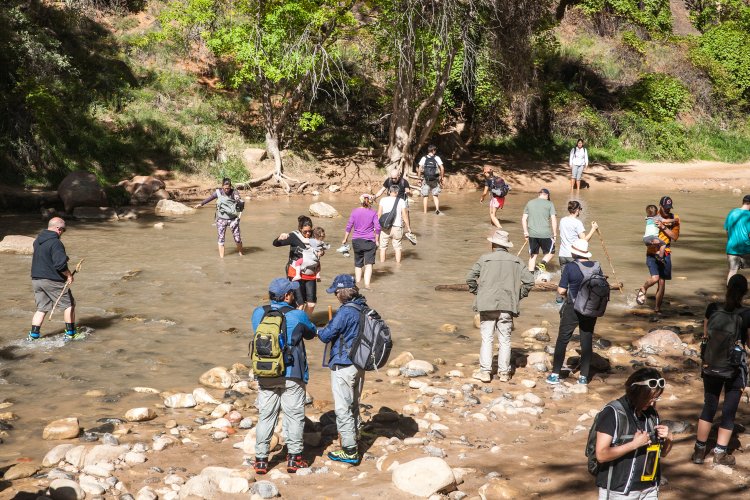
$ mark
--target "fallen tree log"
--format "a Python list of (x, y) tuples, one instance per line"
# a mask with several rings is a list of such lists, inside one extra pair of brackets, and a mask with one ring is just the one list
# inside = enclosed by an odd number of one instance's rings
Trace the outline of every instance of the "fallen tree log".
[[(463, 291), (465, 292), (469, 290), (468, 285), (464, 283), (459, 283), (457, 284), (443, 284), (435, 286), (435, 291)], [(558, 283), (552, 282), (538, 282), (533, 285), (532, 291), (556, 291), (558, 287)], [(621, 289), (623, 287), (623, 283), (610, 283), (610, 289), (613, 290)]]

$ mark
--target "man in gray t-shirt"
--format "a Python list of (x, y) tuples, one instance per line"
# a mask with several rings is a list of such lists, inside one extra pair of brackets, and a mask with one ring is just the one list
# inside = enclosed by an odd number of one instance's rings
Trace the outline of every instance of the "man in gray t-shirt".
[(546, 271), (546, 264), (554, 257), (554, 243), (557, 237), (557, 219), (554, 205), (550, 200), (550, 191), (543, 187), (538, 193), (538, 197), (529, 201), (525, 207), (522, 222), (524, 237), (528, 240), (529, 248), (529, 261), (528, 266), (530, 271), (534, 272), (537, 254), (541, 248), (543, 255), (542, 261), (537, 267), (542, 271)]

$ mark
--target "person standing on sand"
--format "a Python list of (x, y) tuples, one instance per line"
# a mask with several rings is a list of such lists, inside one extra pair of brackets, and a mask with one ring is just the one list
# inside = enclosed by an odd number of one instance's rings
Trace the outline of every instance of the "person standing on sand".
[(584, 146), (584, 140), (579, 138), (575, 147), (571, 149), (569, 156), (569, 164), (571, 168), (571, 194), (575, 186), (576, 191), (580, 191), (580, 186), (583, 170), (588, 166), (589, 162), (588, 154), (587, 150)]
[(637, 291), (636, 302), (639, 306), (645, 304), (647, 289), (657, 284), (654, 313), (660, 314), (666, 286), (666, 281), (671, 279), (672, 275), (671, 250), (671, 243), (678, 240), (680, 233), (680, 217), (672, 212), (673, 202), (670, 196), (663, 196), (659, 203), (659, 216), (663, 219), (655, 221), (659, 229), (658, 238), (666, 243), (665, 256), (661, 262), (657, 258), (659, 246), (647, 246), (646, 263), (651, 276)]
[(379, 245), (379, 240), (381, 229), (378, 219), (377, 212), (370, 208), (375, 198), (370, 194), (362, 194), (359, 199), (361, 206), (352, 211), (348, 220), (342, 246), (346, 244), (351, 233), (352, 237), (352, 249), (354, 253), (356, 283), (359, 284), (362, 279), (364, 270), (364, 289), (369, 290), (376, 251)]
[(529, 252), (528, 270), (534, 272), (537, 254), (541, 248), (543, 255), (542, 262), (537, 266), (541, 272), (546, 272), (546, 266), (554, 256), (554, 244), (557, 237), (557, 219), (554, 205), (550, 200), (550, 191), (543, 187), (539, 192), (537, 198), (531, 200), (526, 204), (522, 218), (524, 237), (528, 240)]
[(632, 374), (625, 383), (625, 395), (607, 404), (597, 417), (596, 429), (595, 456), (600, 465), (596, 478), (596, 484), (599, 489), (598, 500), (654, 500), (658, 498), (658, 490), (661, 477), (661, 463), (656, 454), (658, 449), (661, 457), (666, 457), (671, 449), (674, 436), (667, 426), (661, 423), (655, 404), (661, 399), (666, 383), (659, 371), (653, 368), (641, 368)]
[(583, 210), (580, 202), (574, 200), (569, 202), (567, 208), (569, 215), (565, 217), (561, 218), (559, 226), (560, 246), (558, 256), (561, 269), (568, 263), (573, 262), (574, 258), (571, 253), (571, 247), (577, 239), (584, 239), (588, 242), (598, 227), (596, 222), (591, 222), (591, 228), (588, 234), (585, 233), (585, 227), (579, 218), (580, 214)]
[(268, 473), (269, 463), (269, 446), (279, 415), (279, 410), (283, 411), (283, 436), (288, 450), (287, 461), (287, 472), (294, 473), (299, 469), (309, 467), (302, 455), (304, 445), (303, 438), (305, 415), (306, 386), (309, 376), (304, 340), (310, 340), (316, 337), (316, 329), (305, 313), (292, 307), (295, 289), (299, 288), (299, 282), (280, 277), (273, 280), (268, 287), (270, 301), (269, 305), (256, 307), (252, 315), (252, 327), (254, 333), (270, 310), (282, 311), (284, 318), (281, 324), (285, 326), (285, 354), (292, 362), (287, 362), (283, 376), (276, 377), (258, 378), (259, 386), (257, 404), (259, 415), (256, 431), (255, 459), (253, 465), (256, 474), (262, 475)]
[(428, 197), (431, 192), (435, 208), (435, 215), (441, 215), (438, 197), (441, 191), (444, 180), (444, 166), (440, 157), (436, 155), (436, 146), (428, 145), (428, 155), (422, 157), (419, 162), (419, 174), (422, 178), (421, 195), (423, 198), (423, 210), (425, 214), (427, 213)]
[(33, 253), (31, 269), (31, 276), (37, 312), (33, 315), (31, 328), (28, 334), (28, 339), (33, 341), (40, 338), (40, 330), (48, 312), (52, 309), (59, 297), (59, 306), (63, 311), (65, 326), (65, 341), (77, 338), (75, 323), (75, 300), (70, 289), (74, 279), (73, 273), (68, 269), (68, 257), (61, 239), (62, 234), (66, 231), (66, 222), (61, 218), (55, 217), (49, 220), (47, 228), (40, 233), (33, 243)]
[(481, 256), (466, 276), (466, 282), (471, 293), (475, 295), (474, 310), (480, 313), (481, 346), (480, 351), (480, 369), (474, 372), (473, 378), (486, 383), (491, 382), (492, 364), (492, 355), (495, 333), (499, 336), (498, 375), (500, 382), (509, 382), (511, 374), (510, 358), (511, 352), (511, 333), (514, 317), (519, 316), (519, 301), (527, 296), (534, 284), (534, 277), (522, 260), (508, 251), (514, 245), (509, 239), (508, 231), (497, 230), (487, 239), (491, 244), (492, 251)]
[(217, 189), (207, 198), (193, 208), (199, 209), (216, 198), (217, 202), (216, 207), (216, 224), (218, 236), (218, 249), (220, 258), (224, 258), (225, 250), (225, 234), (228, 226), (231, 230), (237, 249), (238, 255), (243, 256), (243, 248), (240, 230), (240, 218), (244, 205), (239, 193), (232, 186), (230, 178), (224, 178), (222, 182), (222, 187)]
[(727, 281), (741, 269), (745, 269), (750, 268), (750, 195), (744, 195), (741, 207), (733, 209), (727, 216), (724, 224), (724, 228), (727, 233), (727, 239), (726, 250), (729, 270), (728, 274)]

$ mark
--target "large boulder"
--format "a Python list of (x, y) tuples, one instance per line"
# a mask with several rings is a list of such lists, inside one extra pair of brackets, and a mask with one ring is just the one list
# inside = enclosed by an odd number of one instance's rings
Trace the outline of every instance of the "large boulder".
[(654, 352), (681, 356), (684, 350), (682, 340), (673, 330), (659, 329), (650, 332), (633, 342), (634, 346), (640, 349)]
[(115, 209), (107, 207), (76, 207), (73, 211), (73, 218), (80, 220), (107, 221), (117, 221), (119, 218)]
[(136, 176), (131, 179), (122, 181), (117, 185), (124, 188), (130, 194), (130, 202), (134, 205), (145, 204), (154, 199), (169, 199), (165, 184), (162, 180), (151, 176)]
[(323, 202), (317, 202), (309, 205), (309, 212), (312, 216), (319, 217), (330, 218), (339, 217), (340, 215), (334, 207)]
[(186, 215), (194, 213), (196, 210), (182, 203), (166, 199), (162, 199), (157, 204), (155, 208), (155, 213), (162, 216), (169, 215)]
[(416, 459), (402, 464), (395, 468), (392, 477), (393, 484), (400, 490), (418, 497), (427, 498), (436, 493), (455, 490), (455, 477), (451, 468), (443, 459), (435, 457), (425, 457)]
[(67, 175), (59, 185), (57, 190), (58, 194), (64, 205), (66, 212), (71, 212), (74, 208), (83, 206), (96, 207), (108, 206), (107, 198), (105, 193), (94, 174), (84, 171), (76, 171)]
[(33, 246), (34, 238), (26, 236), (16, 235), (7, 235), (0, 242), (0, 253), (4, 253), (28, 255), (33, 255)]

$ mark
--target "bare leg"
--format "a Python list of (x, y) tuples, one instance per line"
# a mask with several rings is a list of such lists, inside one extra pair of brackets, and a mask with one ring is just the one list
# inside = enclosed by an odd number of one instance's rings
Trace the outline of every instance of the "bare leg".
[(575, 180), (574, 178), (571, 178), (571, 183), (570, 192), (573, 193), (574, 188)]
[(395, 253), (395, 257), (396, 263), (400, 263), (401, 262), (402, 254), (402, 249), (399, 248), (394, 251)]
[(575, 182), (576, 186), (576, 190), (579, 191), (580, 191), (580, 182), (582, 182), (578, 179), (577, 178)]
[(305, 305), (305, 309), (304, 309), (308, 316), (311, 317), (314, 311), (316, 304), (317, 303), (311, 302), (307, 302)]
[(243, 254), (243, 247), (242, 242), (239, 242), (235, 245), (237, 245), (237, 251), (240, 256), (244, 255)]
[(385, 262), (386, 256), (386, 250), (385, 248), (381, 248), (379, 251), (380, 261), (381, 263)]
[(35, 326), (41, 326), (43, 323), (46, 317), (47, 312), (40, 311), (36, 311), (32, 319), (32, 325)]
[(75, 310), (72, 306), (64, 310), (63, 314), (64, 320), (67, 323), (75, 323)]
[(502, 228), (502, 226), (496, 216), (497, 208), (498, 207), (491, 207), (490, 210), (490, 218), (493, 225), (498, 228)]
[(722, 446), (727, 446), (731, 438), (733, 430), (724, 429), (720, 427), (718, 430), (717, 441), (717, 445)]
[(712, 427), (712, 423), (699, 418), (697, 428), (697, 440), (703, 442), (707, 441)]
[(426, 197), (423, 197), (423, 213), (427, 214), (428, 197), (424, 196)]
[(220, 258), (224, 258), (225, 248), (223, 244), (219, 244), (218, 247), (219, 254)]
[(661, 307), (663, 299), (665, 293), (666, 281), (659, 277), (658, 282), (656, 295), (655, 297), (656, 301), (655, 306), (655, 310), (656, 314), (661, 312)]
[(738, 269), (730, 269), (727, 276), (727, 284), (731, 277), (738, 273)]
[(359, 284), (362, 278), (362, 268), (360, 267), (355, 267), (355, 280), (357, 284)]
[(364, 287), (369, 290), (371, 281), (372, 271), (373, 267), (372, 264), (366, 264), (364, 270)]
[(554, 253), (550, 253), (543, 256), (542, 261), (545, 265), (549, 263), (552, 259), (554, 257)]
[(438, 197), (433, 195), (433, 200), (435, 207), (436, 211), (439, 211), (439, 199)]
[(535, 254), (531, 255), (530, 254), (529, 261), (528, 265), (529, 267), (529, 271), (534, 271), (536, 262), (537, 255)]
[(649, 288), (654, 285), (658, 283), (659, 279), (659, 275), (654, 275), (647, 279), (643, 286), (642, 285), (641, 289), (645, 294)]

